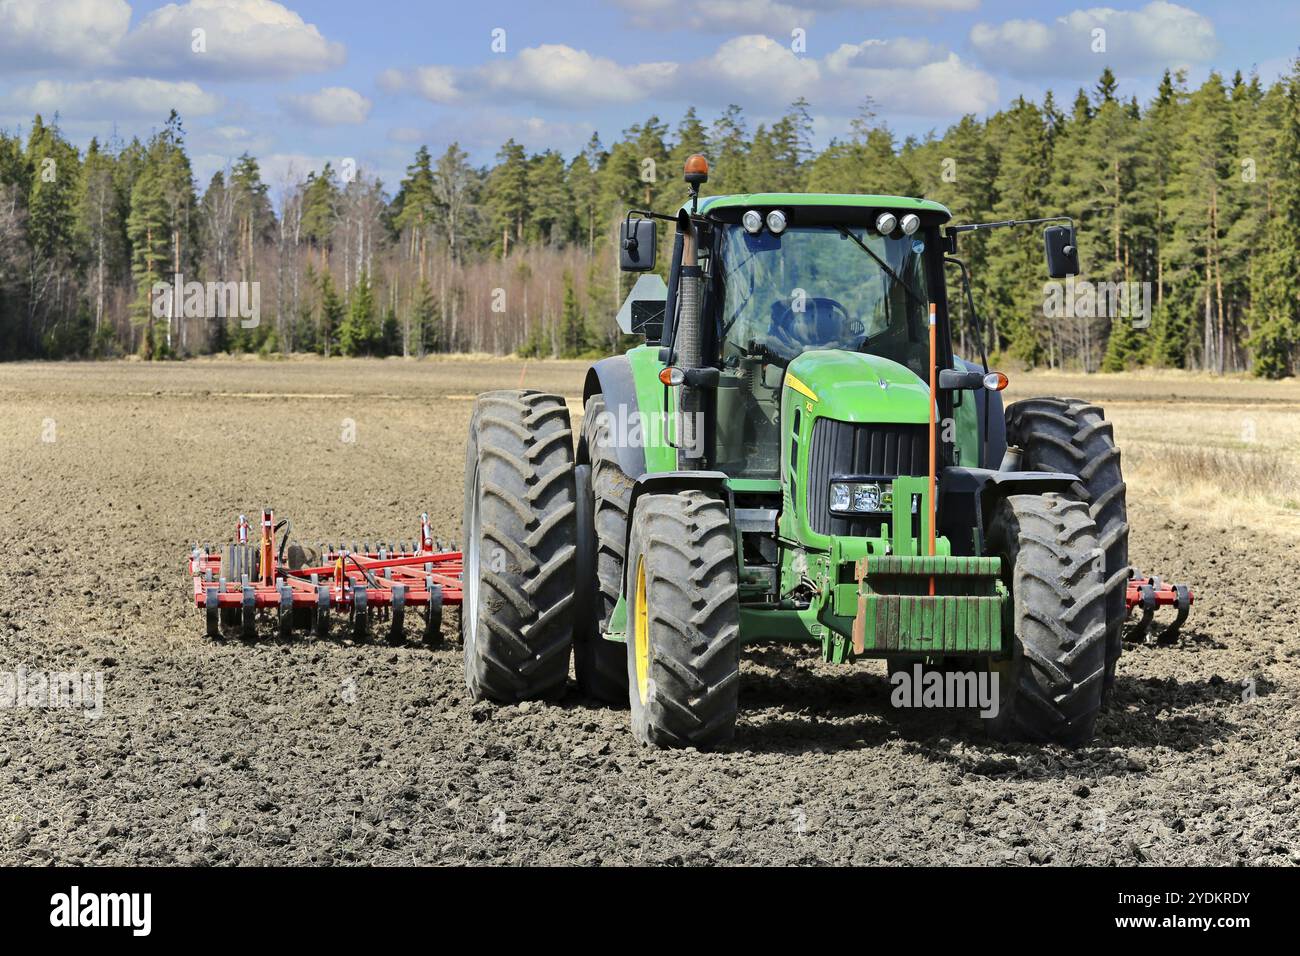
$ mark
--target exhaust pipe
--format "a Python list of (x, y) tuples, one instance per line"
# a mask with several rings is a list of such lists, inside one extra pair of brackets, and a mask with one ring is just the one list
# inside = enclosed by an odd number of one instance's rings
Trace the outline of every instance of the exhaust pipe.
[[(689, 215), (683, 209), (678, 219), (677, 230), (684, 240), (678, 286), (678, 325), (674, 340), (676, 356), (675, 365), (688, 373), (703, 366), (702, 331), (700, 325), (700, 290), (702, 275), (698, 262), (698, 236)], [(684, 383), (681, 387), (678, 409), (677, 461), (679, 470), (699, 470), (701, 463), (702, 437), (699, 433), (703, 400), (700, 387)]]

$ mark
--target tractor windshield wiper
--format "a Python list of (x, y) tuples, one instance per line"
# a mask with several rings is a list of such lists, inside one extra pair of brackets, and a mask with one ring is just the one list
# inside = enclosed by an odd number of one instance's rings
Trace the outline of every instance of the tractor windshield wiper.
[(890, 278), (901, 286), (924, 310), (927, 306), (926, 300), (916, 293), (902, 277), (890, 267), (888, 263), (876, 253), (856, 235), (845, 226), (836, 226), (837, 230), (845, 237), (850, 239), (873, 259), (886, 273)]

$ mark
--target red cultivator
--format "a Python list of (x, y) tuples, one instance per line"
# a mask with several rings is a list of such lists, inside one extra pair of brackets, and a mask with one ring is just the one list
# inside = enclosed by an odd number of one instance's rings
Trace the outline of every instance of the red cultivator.
[[(419, 542), (353, 546), (323, 544), (317, 550), (289, 543), (289, 522), (276, 523), (270, 508), (262, 512), (260, 540), (250, 544), (249, 522), (240, 515), (236, 542), (219, 549), (195, 546), (189, 560), (196, 606), (206, 611), (207, 634), (212, 637), (235, 632), (247, 640), (255, 637), (259, 618), (269, 619), (274, 612), (277, 631), (286, 638), (294, 629), (307, 630), (321, 637), (329, 635), (332, 614), (346, 614), (352, 637), (366, 641), (378, 625), (387, 625), (389, 640), (401, 641), (408, 608), (420, 616), (426, 644), (439, 641), (443, 606), (461, 603), (462, 554), (457, 550), (445, 550), (431, 536), (427, 514), (422, 515)], [(274, 534), (285, 528), (277, 551)]]
[(1169, 644), (1175, 641), (1194, 601), (1194, 596), (1189, 586), (1164, 584), (1159, 577), (1140, 577), (1136, 568), (1130, 568), (1126, 596), (1127, 607), (1130, 612), (1136, 607), (1141, 608), (1141, 616), (1128, 637), (1134, 642), (1149, 642), (1154, 613), (1158, 607), (1172, 607), (1177, 611), (1172, 623), (1155, 636), (1155, 644)]

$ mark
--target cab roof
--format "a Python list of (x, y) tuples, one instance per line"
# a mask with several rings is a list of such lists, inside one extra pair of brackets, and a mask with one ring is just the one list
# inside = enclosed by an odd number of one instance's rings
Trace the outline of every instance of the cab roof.
[(738, 207), (779, 207), (812, 206), (821, 207), (886, 208), (939, 214), (945, 222), (951, 218), (951, 212), (943, 205), (931, 200), (886, 195), (862, 194), (800, 193), (757, 193), (714, 196), (699, 199), (699, 209), (702, 213), (725, 208)]

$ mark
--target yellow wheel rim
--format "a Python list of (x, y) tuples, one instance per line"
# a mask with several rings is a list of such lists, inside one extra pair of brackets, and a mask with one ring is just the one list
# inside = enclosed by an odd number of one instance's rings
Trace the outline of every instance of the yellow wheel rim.
[(648, 615), (645, 571), (643, 559), (639, 557), (636, 569), (634, 604), (634, 646), (637, 689), (641, 705), (646, 704), (648, 697), (649, 660)]

